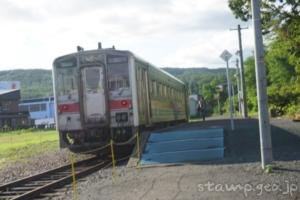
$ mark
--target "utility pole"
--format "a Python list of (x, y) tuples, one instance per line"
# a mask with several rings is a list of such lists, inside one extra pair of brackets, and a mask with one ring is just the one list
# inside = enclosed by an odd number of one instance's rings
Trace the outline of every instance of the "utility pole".
[(239, 110), (239, 114), (241, 114), (241, 100), (240, 85), (240, 74), (239, 65), (239, 61), (237, 57), (236, 62), (236, 73), (237, 89), (238, 105)]
[(243, 54), (242, 41), (241, 34), (241, 30), (245, 29), (249, 29), (247, 28), (249, 27), (241, 28), (240, 24), (239, 26), (238, 24), (237, 29), (230, 29), (231, 31), (233, 30), (237, 30), (238, 32), (239, 48), (239, 52), (241, 69), (241, 99), (242, 115), (245, 119), (246, 118), (248, 117), (247, 102), (246, 88), (245, 84), (244, 71), (244, 65)]
[(260, 144), (261, 154), (262, 168), (265, 169), (266, 165), (270, 164), (273, 160), (271, 134), (269, 118), (268, 109), (268, 102), (267, 91), (266, 84), (267, 86), (266, 75), (266, 68), (264, 62), (263, 37), (262, 39), (260, 4), (261, 6), (261, 0), (251, 0), (252, 8), (252, 18), (254, 30), (255, 46), (255, 55), (256, 77), (257, 94), (259, 117)]

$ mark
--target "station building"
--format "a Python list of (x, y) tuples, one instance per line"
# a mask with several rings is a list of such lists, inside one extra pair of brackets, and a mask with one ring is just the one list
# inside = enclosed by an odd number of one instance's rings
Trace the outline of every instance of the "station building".
[(11, 129), (20, 128), (24, 128), (30, 126), (30, 122), (29, 113), (28, 111), (20, 111), (18, 106), (20, 101), (20, 89), (0, 89), (0, 128), (2, 129), (6, 129), (13, 128)]
[(47, 127), (45, 128), (54, 127), (55, 125), (55, 120), (54, 101), (54, 97), (46, 97), (42, 98), (38, 98), (22, 100), (19, 105), (20, 110), (29, 112), (30, 116), (30, 118), (34, 120), (34, 125), (37, 127)]

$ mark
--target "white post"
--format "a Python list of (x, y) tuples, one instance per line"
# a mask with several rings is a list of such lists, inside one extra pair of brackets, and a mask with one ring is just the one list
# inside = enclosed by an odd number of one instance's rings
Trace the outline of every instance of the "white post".
[(257, 93), (259, 117), (259, 123), (261, 154), (262, 168), (264, 169), (266, 165), (270, 164), (273, 160), (272, 148), (271, 135), (268, 108), (267, 88), (266, 87), (267, 83), (266, 78), (266, 70), (264, 62), (264, 58), (263, 43), (261, 27), (260, 7), (261, 1), (259, 0), (251, 0), (252, 4), (252, 15), (254, 31), (255, 45), (255, 55), (256, 77)]
[(233, 84), (231, 85), (232, 91), (232, 101), (233, 107), (232, 105), (233, 111), (233, 115), (234, 117), (236, 113), (235, 112), (235, 98), (234, 97), (235, 93), (234, 86)]
[(231, 89), (231, 85), (229, 75), (229, 68), (228, 59), (226, 62), (226, 66), (227, 82), (227, 87), (228, 91), (229, 103), (230, 116), (231, 126), (231, 130), (234, 130), (233, 112), (232, 105)]

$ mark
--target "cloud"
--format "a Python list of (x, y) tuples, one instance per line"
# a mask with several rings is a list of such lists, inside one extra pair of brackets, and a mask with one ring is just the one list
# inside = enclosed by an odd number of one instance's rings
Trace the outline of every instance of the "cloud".
[(43, 18), (41, 14), (35, 10), (32, 10), (28, 9), (28, 7), (20, 5), (19, 6), (16, 2), (5, 0), (1, 0), (0, 3), (0, 17), (3, 21), (3, 19), (11, 21), (39, 21)]
[[(0, 0), (0, 20), (2, 27), (0, 42), (4, 48), (0, 49), (1, 55), (6, 55), (0, 61), (0, 66), (33, 67), (50, 67), (54, 58), (65, 54), (72, 53), (77, 45), (81, 45), (87, 49), (96, 48), (97, 42), (102, 41), (104, 48), (113, 45), (120, 49), (127, 49), (132, 51), (159, 66), (214, 66), (222, 63), (218, 57), (224, 48), (237, 49), (237, 32), (230, 32), (229, 28), (235, 27), (238, 22), (232, 15), (227, 6), (227, 1), (213, 0), (208, 1), (180, 0), (158, 0), (154, 1), (146, 0), (66, 0), (62, 1), (52, 0), (28, 0), (24, 1), (14, 0)], [(245, 30), (245, 48), (252, 48), (251, 37)]]
[[(227, 30), (220, 32), (212, 32), (203, 33), (201, 37), (193, 41), (193, 43), (187, 45), (183, 45), (174, 52), (169, 53), (162, 61), (164, 66), (174, 66), (181, 67), (179, 66), (190, 67), (220, 67), (224, 66), (224, 61), (220, 58), (220, 54), (226, 49), (234, 55), (238, 48), (237, 37), (234, 37), (233, 33)], [(253, 30), (249, 29), (244, 36), (243, 42), (244, 44), (244, 49), (248, 49), (246, 55), (248, 55), (252, 48), (253, 39), (251, 34)]]

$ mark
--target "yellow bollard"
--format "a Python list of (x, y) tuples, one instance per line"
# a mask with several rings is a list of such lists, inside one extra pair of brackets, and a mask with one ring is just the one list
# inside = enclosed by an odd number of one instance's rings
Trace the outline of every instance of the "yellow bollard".
[(137, 155), (138, 157), (137, 168), (139, 168), (140, 158), (140, 143), (139, 136), (139, 132), (137, 132)]
[(113, 182), (115, 179), (115, 158), (113, 145), (113, 141), (112, 138), (110, 142), (111, 150), (112, 164), (113, 168), (112, 170)]
[(75, 172), (74, 159), (74, 155), (72, 154), (70, 154), (71, 166), (72, 174), (72, 178), (73, 194), (73, 199), (76, 200), (78, 199), (77, 192), (77, 188), (76, 179)]

